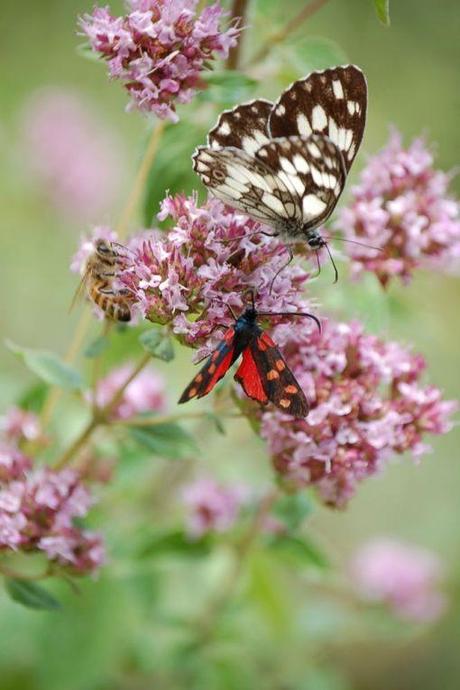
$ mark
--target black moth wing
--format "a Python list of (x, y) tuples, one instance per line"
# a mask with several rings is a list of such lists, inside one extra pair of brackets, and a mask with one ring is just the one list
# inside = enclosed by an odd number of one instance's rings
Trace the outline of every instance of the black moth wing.
[(180, 404), (184, 403), (194, 398), (200, 398), (208, 394), (225, 374), (241, 353), (243, 347), (239, 346), (238, 339), (239, 340), (234, 328), (229, 328), (215, 350), (207, 360), (203, 366), (183, 392), (178, 402)]
[[(271, 402), (283, 412), (302, 419), (308, 415), (309, 407), (306, 397), (300, 386), (275, 343), (266, 332), (261, 332), (260, 336), (252, 338), (248, 346), (249, 355), (244, 350), (242, 365), (235, 375), (235, 379), (240, 382), (247, 394), (263, 403)], [(252, 363), (255, 367), (265, 396), (262, 396), (258, 390), (258, 380), (245, 385), (245, 379), (251, 379)], [(248, 386), (254, 389), (248, 391)]]
[(214, 149), (209, 147), (198, 147), (193, 156), (194, 168), (213, 195), (229, 205), (242, 211), (252, 218), (260, 222), (269, 224), (276, 228), (281, 219), (295, 218), (297, 214), (296, 206), (298, 206), (297, 194), (289, 190), (285, 183), (261, 160), (237, 148)]
[[(296, 202), (291, 208), (289, 198), (285, 199), (284, 208), (276, 207), (278, 214), (287, 218), (294, 216), (302, 225), (304, 230), (316, 227), (327, 219), (332, 212), (344, 187), (346, 176), (346, 171), (342, 155), (338, 148), (325, 136), (313, 134), (307, 138), (296, 136), (278, 138), (261, 147), (256, 154), (256, 159), (262, 160), (273, 173), (278, 183), (282, 182)], [(267, 205), (270, 205), (270, 197), (267, 196)]]
[(367, 104), (367, 84), (363, 72), (355, 65), (346, 65), (311, 73), (304, 79), (295, 82), (285, 90), (273, 107), (269, 119), (268, 130), (272, 138), (298, 135), (307, 137), (314, 133), (325, 135), (337, 146), (342, 153), (347, 172), (349, 170), (359, 148), (364, 132)]
[(232, 147), (240, 149), (249, 154), (254, 154), (260, 146), (268, 142), (270, 138), (267, 129), (269, 116), (274, 104), (264, 99), (260, 99), (241, 104), (230, 110), (226, 110), (222, 112), (214, 128), (209, 131), (208, 138), (208, 146), (215, 149)]

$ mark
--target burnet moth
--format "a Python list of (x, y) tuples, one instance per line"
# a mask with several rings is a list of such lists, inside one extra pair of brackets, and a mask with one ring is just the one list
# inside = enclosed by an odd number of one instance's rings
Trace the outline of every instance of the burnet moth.
[(312, 318), (321, 331), (320, 321), (313, 314), (297, 312), (259, 312), (255, 307), (252, 294), (252, 304), (244, 310), (238, 318), (234, 314), (235, 324), (228, 328), (222, 339), (199, 372), (185, 389), (179, 400), (179, 405), (195, 398), (201, 398), (209, 393), (237, 359), (242, 355), (242, 360), (233, 378), (240, 384), (248, 397), (264, 405), (270, 402), (282, 411), (298, 418), (306, 417), (309, 411), (309, 406), (305, 395), (278, 348), (267, 332), (263, 331), (257, 322), (259, 316), (298, 316)]

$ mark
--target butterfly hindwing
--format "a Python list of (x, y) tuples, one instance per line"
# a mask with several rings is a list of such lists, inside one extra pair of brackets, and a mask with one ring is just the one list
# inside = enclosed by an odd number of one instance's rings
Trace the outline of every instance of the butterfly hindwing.
[(248, 346), (243, 352), (242, 362), (235, 375), (235, 379), (242, 385), (243, 389), (248, 396), (264, 404), (271, 402), (282, 411), (295, 417), (302, 418), (307, 416), (309, 409), (308, 402), (301, 388), (285, 361), (276, 345), (267, 333), (261, 332), (258, 336), (252, 339)]
[(276, 226), (280, 219), (287, 219), (295, 217), (296, 209), (296, 199), (281, 178), (277, 177), (266, 164), (240, 149), (234, 148), (213, 149), (208, 147), (198, 147), (193, 157), (194, 169), (200, 176), (205, 185), (209, 188), (216, 197), (233, 207), (242, 211), (252, 218), (261, 222)]
[(267, 132), (268, 119), (273, 105), (270, 101), (260, 99), (236, 106), (231, 110), (227, 110), (222, 112), (215, 126), (208, 134), (208, 144), (212, 149), (232, 147), (241, 149), (249, 154), (254, 154), (260, 146), (268, 142), (270, 138)]
[(226, 332), (223, 339), (198, 373), (184, 391), (179, 400), (179, 404), (184, 403), (194, 398), (200, 398), (210, 393), (219, 380), (223, 377), (233, 363), (241, 353), (233, 327), (229, 328)]
[(312, 73), (302, 80), (297, 81), (285, 90), (273, 107), (269, 117), (268, 130), (272, 138), (298, 135), (307, 137), (314, 133), (327, 136), (342, 152), (347, 171), (349, 170), (357, 152), (363, 136), (366, 116), (367, 96), (367, 84), (362, 71), (354, 65), (347, 65)]

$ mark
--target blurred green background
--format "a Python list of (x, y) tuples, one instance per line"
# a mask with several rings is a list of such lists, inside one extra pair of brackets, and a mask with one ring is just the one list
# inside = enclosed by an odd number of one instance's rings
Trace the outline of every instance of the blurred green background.
[[(347, 561), (355, 546), (372, 535), (391, 534), (434, 549), (445, 562), (449, 578), (450, 609), (433, 628), (415, 631), (355, 621), (351, 627), (341, 608), (310, 594), (307, 580), (289, 586), (284, 572), (274, 574), (272, 614), (258, 617), (251, 611), (240, 612), (241, 644), (231, 641), (217, 660), (204, 664), (198, 688), (265, 688), (311, 690), (456, 690), (460, 685), (458, 642), (460, 632), (459, 435), (457, 430), (433, 441), (434, 452), (416, 466), (409, 457), (388, 467), (383, 476), (366, 482), (343, 514), (318, 508), (309, 523), (312, 533), (338, 565)], [(19, 344), (64, 352), (79, 315), (67, 311), (77, 279), (67, 269), (81, 233), (89, 229), (76, 218), (57, 213), (26, 168), (23, 134), (24, 110), (33, 91), (44, 86), (56, 86), (77, 91), (122, 142), (124, 161), (122, 180), (124, 189), (115, 205), (94, 223), (115, 223), (140, 158), (148, 125), (138, 114), (125, 114), (126, 97), (118, 83), (109, 84), (103, 68), (77, 55), (76, 16), (91, 9), (91, 3), (80, 0), (24, 0), (20, 3), (2, 2), (2, 38), (0, 52), (2, 69), (0, 138), (3, 154), (1, 158), (0, 317), (1, 340), (7, 337)], [(120, 516), (131, 510), (129, 521), (145, 520), (145, 515), (129, 506), (136, 497), (136, 486), (150, 470), (146, 465), (121, 472), (100, 509), (98, 526), (109, 535), (114, 561), (98, 582), (86, 582), (79, 597), (62, 588), (65, 606), (61, 614), (36, 613), (23, 609), (0, 594), (0, 690), (99, 690), (183, 687), (162, 681), (160, 670), (177, 631), (156, 615), (158, 600), (178, 609), (203, 596), (203, 582), (216, 579), (225, 564), (219, 557), (211, 564), (167, 562), (147, 571), (130, 572), (129, 558), (125, 559)], [(351, 61), (361, 66), (367, 75), (370, 94), (369, 115), (363, 150), (356, 163), (355, 177), (366, 157), (386, 142), (389, 123), (398, 126), (407, 141), (423, 132), (435, 146), (438, 167), (451, 170), (458, 164), (460, 95), (458, 86), (460, 11), (457, 1), (406, 0), (392, 3), (392, 28), (380, 26), (371, 0), (332, 0), (284, 46), (277, 49), (270, 59), (282, 65), (278, 81), (262, 77), (255, 94), (270, 97), (293, 79), (335, 61)], [(460, 285), (458, 278), (420, 272), (406, 290), (394, 285), (385, 297), (371, 283), (348, 286), (343, 268), (339, 285), (331, 287), (325, 270), (315, 295), (347, 316), (358, 316), (378, 333), (410, 343), (428, 359), (430, 381), (443, 389), (447, 398), (458, 397), (460, 325), (458, 316)], [(245, 428), (235, 427), (225, 439), (215, 435), (208, 442), (204, 462), (223, 478), (246, 479), (256, 485), (271, 476), (263, 449)], [(247, 22), (254, 27), (251, 41), (262, 40), (302, 6), (300, 0), (258, 0)], [(2, 411), (32, 380), (12, 354), (2, 347), (0, 354), (0, 404)], [(167, 374), (172, 402), (191, 373), (189, 351), (180, 353), (177, 367), (159, 366)], [(162, 152), (161, 163), (170, 170), (168, 182), (172, 192), (195, 182), (174, 169), (176, 152)], [(249, 449), (244, 464), (235, 460), (234, 448), (243, 445)], [(163, 196), (163, 178), (158, 176), (152, 202)], [(187, 169), (189, 154), (201, 138), (184, 143)], [(156, 588), (158, 578), (168, 575), (168, 591)]]

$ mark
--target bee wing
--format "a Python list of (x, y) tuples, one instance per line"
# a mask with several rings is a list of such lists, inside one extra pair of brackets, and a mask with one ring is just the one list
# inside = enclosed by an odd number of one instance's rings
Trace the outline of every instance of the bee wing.
[(83, 298), (84, 292), (89, 275), (90, 270), (89, 265), (85, 270), (75, 291), (69, 308), (69, 313), (70, 313), (79, 299)]

